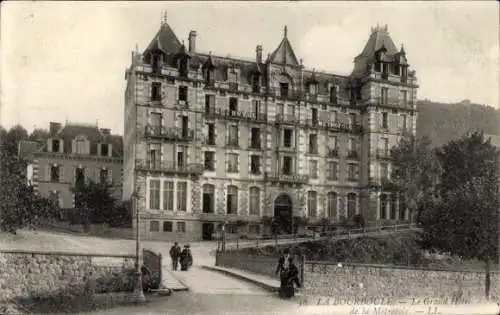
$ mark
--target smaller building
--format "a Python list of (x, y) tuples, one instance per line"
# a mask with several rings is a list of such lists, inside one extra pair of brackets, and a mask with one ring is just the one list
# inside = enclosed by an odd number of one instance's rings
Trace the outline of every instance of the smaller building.
[(123, 151), (122, 136), (112, 135), (110, 129), (100, 129), (97, 125), (70, 123), (63, 124), (51, 121), (48, 138), (40, 143), (31, 141), (21, 141), (19, 147), (19, 155), (28, 161), (26, 176), (29, 184), (43, 196), (50, 199), (62, 209), (74, 208), (75, 202), (71, 187), (79, 180), (92, 180), (96, 182), (107, 182), (112, 184), (115, 200), (121, 200), (122, 190), (122, 161)]

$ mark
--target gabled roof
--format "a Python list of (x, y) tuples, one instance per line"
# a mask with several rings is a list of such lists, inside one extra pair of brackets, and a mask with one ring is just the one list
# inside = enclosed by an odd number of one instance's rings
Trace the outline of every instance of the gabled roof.
[(161, 25), (160, 29), (149, 44), (144, 52), (144, 54), (151, 51), (155, 50), (159, 50), (167, 54), (176, 54), (179, 52), (182, 45), (181, 43), (169, 25), (165, 22)]
[(298, 61), (291, 45), (287, 37), (287, 28), (285, 25), (284, 30), (284, 36), (278, 47), (270, 56), (268, 61), (271, 63), (280, 64), (285, 64), (295, 66), (300, 66)]

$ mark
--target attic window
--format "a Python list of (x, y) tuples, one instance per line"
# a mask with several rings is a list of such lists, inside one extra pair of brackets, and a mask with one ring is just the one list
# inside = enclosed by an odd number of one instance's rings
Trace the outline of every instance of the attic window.
[(309, 84), (309, 93), (312, 95), (316, 95), (318, 91), (318, 84), (314, 82), (313, 82)]
[(334, 104), (338, 103), (337, 102), (337, 88), (336, 86), (332, 86), (330, 89), (330, 102)]
[(107, 144), (103, 144), (99, 145), (101, 146), (101, 156), (109, 156), (109, 145)]
[(60, 140), (58, 139), (53, 139), (52, 142), (52, 152), (60, 152)]
[(260, 76), (258, 74), (254, 74), (252, 77), (252, 92), (256, 93), (260, 92)]
[(205, 81), (209, 82), (213, 82), (214, 80), (214, 73), (213, 69), (206, 69), (205, 72)]
[(157, 53), (153, 53), (151, 56), (151, 63), (153, 71), (153, 72), (157, 73), (161, 73), (161, 70), (163, 66), (163, 57), (161, 54)]
[(181, 58), (179, 61), (179, 75), (183, 77), (187, 77), (188, 76), (188, 72), (189, 66), (188, 58)]

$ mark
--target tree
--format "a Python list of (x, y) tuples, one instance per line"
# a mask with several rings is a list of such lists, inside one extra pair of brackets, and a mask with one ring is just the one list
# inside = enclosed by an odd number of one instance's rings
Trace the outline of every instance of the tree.
[(113, 195), (113, 188), (111, 184), (105, 183), (97, 183), (93, 181), (89, 181), (85, 182), (78, 182), (70, 189), (75, 195), (75, 208), (81, 216), (82, 222), (86, 231), (88, 228), (90, 223), (111, 223), (114, 219), (115, 209), (118, 205)]
[(50, 136), (49, 132), (45, 129), (41, 128), (37, 128), (33, 130), (33, 131), (29, 136), (29, 140), (34, 141), (42, 142), (48, 139)]
[(491, 261), (498, 261), (498, 209), (499, 205), (498, 188), (499, 169), (498, 164), (499, 153), (489, 142), (484, 140), (482, 133), (470, 133), (455, 141), (451, 141), (438, 151), (438, 155), (443, 171), (439, 187), (439, 199), (435, 201), (434, 205), (424, 212), (422, 218), (423, 226), (422, 245), (428, 248), (433, 248), (456, 255), (466, 259), (475, 258), (484, 261), (486, 265), (488, 279)]
[(435, 194), (435, 188), (441, 172), (441, 168), (435, 150), (431, 148), (431, 144), (428, 139), (411, 137), (412, 138), (404, 138), (391, 150), (392, 164), (392, 175), (391, 179), (399, 191), (410, 213), (410, 220), (413, 221), (418, 214), (420, 208), (430, 201)]

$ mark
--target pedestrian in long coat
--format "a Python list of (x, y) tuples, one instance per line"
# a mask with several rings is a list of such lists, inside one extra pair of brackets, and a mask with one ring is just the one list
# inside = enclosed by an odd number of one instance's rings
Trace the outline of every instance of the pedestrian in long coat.
[(181, 253), (180, 257), (181, 271), (187, 271), (189, 268), (193, 263), (193, 259), (192, 254), (190, 249), (190, 245), (188, 244), (189, 245), (185, 245), (183, 250)]
[(171, 248), (169, 252), (172, 262), (172, 268), (175, 272), (177, 270), (181, 252), (181, 248), (176, 241), (173, 246)]

